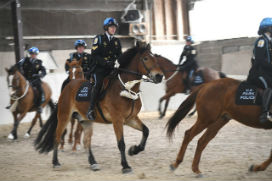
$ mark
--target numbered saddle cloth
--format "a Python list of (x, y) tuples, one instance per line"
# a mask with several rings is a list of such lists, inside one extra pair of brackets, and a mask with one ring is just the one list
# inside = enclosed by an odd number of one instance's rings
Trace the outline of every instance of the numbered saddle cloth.
[(204, 83), (204, 79), (202, 71), (197, 71), (196, 73), (195, 71), (192, 82), (192, 86), (196, 86), (200, 85)]
[(92, 84), (88, 81), (84, 82), (83, 82), (78, 91), (76, 95), (76, 100), (79, 101), (90, 101), (91, 97)]
[(258, 90), (258, 89), (255, 85), (249, 84), (250, 83), (244, 81), (243, 83), (242, 81), (238, 88), (236, 93), (236, 97), (235, 102), (237, 105), (261, 105), (262, 103), (262, 96)]

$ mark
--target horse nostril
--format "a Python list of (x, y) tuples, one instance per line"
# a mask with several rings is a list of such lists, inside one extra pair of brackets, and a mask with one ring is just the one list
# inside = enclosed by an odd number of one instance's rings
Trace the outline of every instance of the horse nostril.
[(155, 77), (157, 83), (158, 81), (158, 83), (162, 81), (163, 76), (160, 74), (156, 74)]

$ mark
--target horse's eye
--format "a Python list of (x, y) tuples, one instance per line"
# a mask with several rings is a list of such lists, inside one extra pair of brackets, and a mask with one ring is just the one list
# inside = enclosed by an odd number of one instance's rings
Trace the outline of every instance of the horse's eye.
[(147, 61), (148, 59), (149, 58), (145, 57), (144, 56), (143, 61)]

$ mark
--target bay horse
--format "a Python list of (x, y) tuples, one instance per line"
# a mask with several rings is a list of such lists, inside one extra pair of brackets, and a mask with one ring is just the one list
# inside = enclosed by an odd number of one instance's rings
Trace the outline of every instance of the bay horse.
[[(171, 97), (178, 93), (184, 93), (186, 89), (184, 82), (186, 78), (187, 74), (185, 71), (181, 71), (177, 70), (178, 66), (178, 65), (173, 64), (172, 61), (171, 61), (164, 57), (159, 55), (156, 55), (157, 59), (158, 59), (158, 63), (165, 76), (166, 93), (159, 100), (159, 105), (158, 110), (160, 115), (160, 119), (164, 117)], [(227, 76), (223, 73), (210, 68), (205, 67), (201, 67), (196, 70), (196, 72), (197, 72), (201, 71), (203, 75), (204, 81), (204, 83), (221, 78), (225, 78)], [(165, 102), (164, 108), (162, 111), (161, 105), (164, 100)], [(192, 90), (196, 88), (198, 86), (192, 86)], [(194, 110), (191, 114), (189, 115), (194, 115)]]
[[(31, 123), (31, 125), (24, 137), (26, 138), (30, 137), (32, 128), (33, 128), (36, 123), (37, 119), (39, 119), (40, 127), (44, 126), (43, 125), (42, 121), (41, 114), (37, 112), (37, 109), (34, 103), (35, 99), (35, 95), (34, 90), (29, 81), (26, 80), (24, 76), (20, 73), (16, 66), (13, 66), (9, 69), (5, 68), (5, 69), (7, 73), (7, 81), (10, 94), (10, 101), (11, 105), (10, 109), (12, 113), (14, 120), (13, 128), (11, 132), (8, 136), (8, 139), (14, 140), (18, 138), (17, 133), (17, 129), (21, 120), (23, 119), (28, 112), (36, 112), (36, 113)], [(45, 101), (43, 102), (41, 106), (44, 107), (48, 104), (50, 107), (52, 112), (55, 106), (51, 99), (52, 92), (48, 84), (44, 82), (42, 82), (42, 87), (44, 91), (45, 97)]]
[[(67, 60), (66, 63), (68, 65), (69, 69), (68, 68), (69, 74), (69, 80), (77, 79), (84, 80), (84, 74), (81, 66), (82, 62), (82, 57), (79, 61), (75, 59), (74, 58), (71, 62)], [(73, 144), (72, 149), (74, 151), (76, 151), (77, 148), (80, 143), (81, 134), (83, 130), (82, 126), (78, 123), (76, 129), (75, 134), (73, 131), (76, 118), (74, 117), (76, 116), (72, 116), (70, 121), (71, 125), (69, 136), (68, 143)], [(67, 130), (65, 130), (62, 136), (61, 140), (60, 149), (63, 150), (64, 148), (65, 141), (65, 137)], [(73, 133), (74, 133), (74, 144), (73, 141)]]
[[(94, 122), (103, 123), (112, 123), (117, 141), (117, 145), (121, 154), (122, 173), (127, 173), (132, 171), (131, 167), (127, 163), (125, 151), (125, 145), (123, 131), (123, 124), (143, 132), (142, 139), (139, 145), (131, 146), (127, 153), (130, 155), (135, 155), (144, 150), (149, 133), (149, 129), (144, 125), (138, 116), (141, 108), (142, 104), (139, 98), (139, 89), (142, 76), (145, 75), (155, 83), (161, 82), (163, 75), (157, 63), (156, 57), (152, 54), (149, 43), (146, 47), (139, 47), (138, 43), (135, 47), (131, 48), (124, 52), (118, 60), (120, 66), (118, 69), (118, 76), (115, 76), (107, 90), (107, 91), (104, 97), (99, 103), (101, 110), (100, 112), (96, 106), (97, 117)], [(66, 126), (71, 115), (74, 111), (78, 112), (84, 131), (88, 127), (92, 129), (92, 121), (87, 119), (86, 115), (89, 105), (89, 101), (79, 102), (75, 99), (78, 89), (86, 80), (73, 80), (66, 86), (61, 94), (56, 112), (52, 114), (39, 134), (35, 142), (36, 149), (41, 153), (45, 153), (54, 150), (53, 155), (53, 166), (57, 167), (61, 166), (58, 160), (58, 145), (60, 141), (60, 138)], [(89, 157), (88, 159), (92, 170), (99, 170), (99, 166), (96, 161), (92, 153), (90, 144), (89, 149)]]
[[(166, 124), (168, 137), (171, 137), (176, 127), (180, 122), (192, 108), (196, 103), (197, 116), (197, 120), (193, 126), (185, 132), (183, 141), (175, 162), (169, 166), (173, 170), (175, 170), (183, 160), (186, 149), (191, 140), (205, 129), (206, 129), (205, 133), (199, 138), (192, 165), (192, 171), (201, 176), (201, 172), (199, 168), (199, 165), (202, 152), (210, 141), (214, 138), (220, 129), (228, 123), (231, 118), (247, 126), (263, 129), (272, 129), (272, 122), (268, 121), (264, 123), (259, 122), (259, 117), (261, 113), (261, 107), (256, 105), (237, 105), (235, 102), (236, 92), (241, 81), (229, 78), (222, 78), (224, 79), (219, 79), (206, 84), (201, 85), (191, 93), (189, 97), (184, 101), (182, 103), (174, 114)], [(250, 167), (250, 171), (260, 171), (265, 170), (272, 160), (272, 151), (269, 159), (259, 165), (253, 165)]]

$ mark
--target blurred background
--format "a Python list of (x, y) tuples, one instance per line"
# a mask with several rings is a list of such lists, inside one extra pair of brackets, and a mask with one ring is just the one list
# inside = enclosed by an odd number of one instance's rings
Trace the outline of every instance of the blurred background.
[[(254, 41), (256, 40), (259, 23), (265, 17), (271, 17), (272, 0), (266, 0), (64, 0), (0, 0), (0, 59), (1, 63), (0, 70), (0, 114), (5, 118), (0, 120), (0, 124), (12, 123), (11, 113), (4, 108), (9, 102), (9, 95), (7, 87), (5, 67), (9, 67), (27, 55), (26, 49), (36, 45), (40, 50), (39, 57), (47, 69), (48, 74), (43, 80), (49, 83), (53, 91), (53, 100), (57, 101), (62, 83), (67, 76), (64, 70), (64, 64), (70, 53), (75, 51), (73, 44), (76, 39), (84, 39), (88, 45), (86, 52), (90, 53), (93, 39), (96, 34), (103, 33), (103, 21), (107, 16), (116, 18), (120, 26), (116, 36), (121, 39), (123, 51), (133, 46), (136, 40), (140, 40), (151, 43), (153, 52), (164, 56), (177, 64), (184, 45), (184, 38), (188, 35), (192, 35), (198, 54), (197, 59), (200, 66), (209, 67), (240, 79), (245, 79), (249, 69)], [(164, 93), (164, 83), (156, 85), (144, 82), (141, 86), (142, 93), (143, 111), (157, 111), (158, 100)], [(169, 110), (175, 110), (185, 96), (180, 94), (171, 99)], [(23, 121), (28, 121), (34, 116), (30, 114)]]

